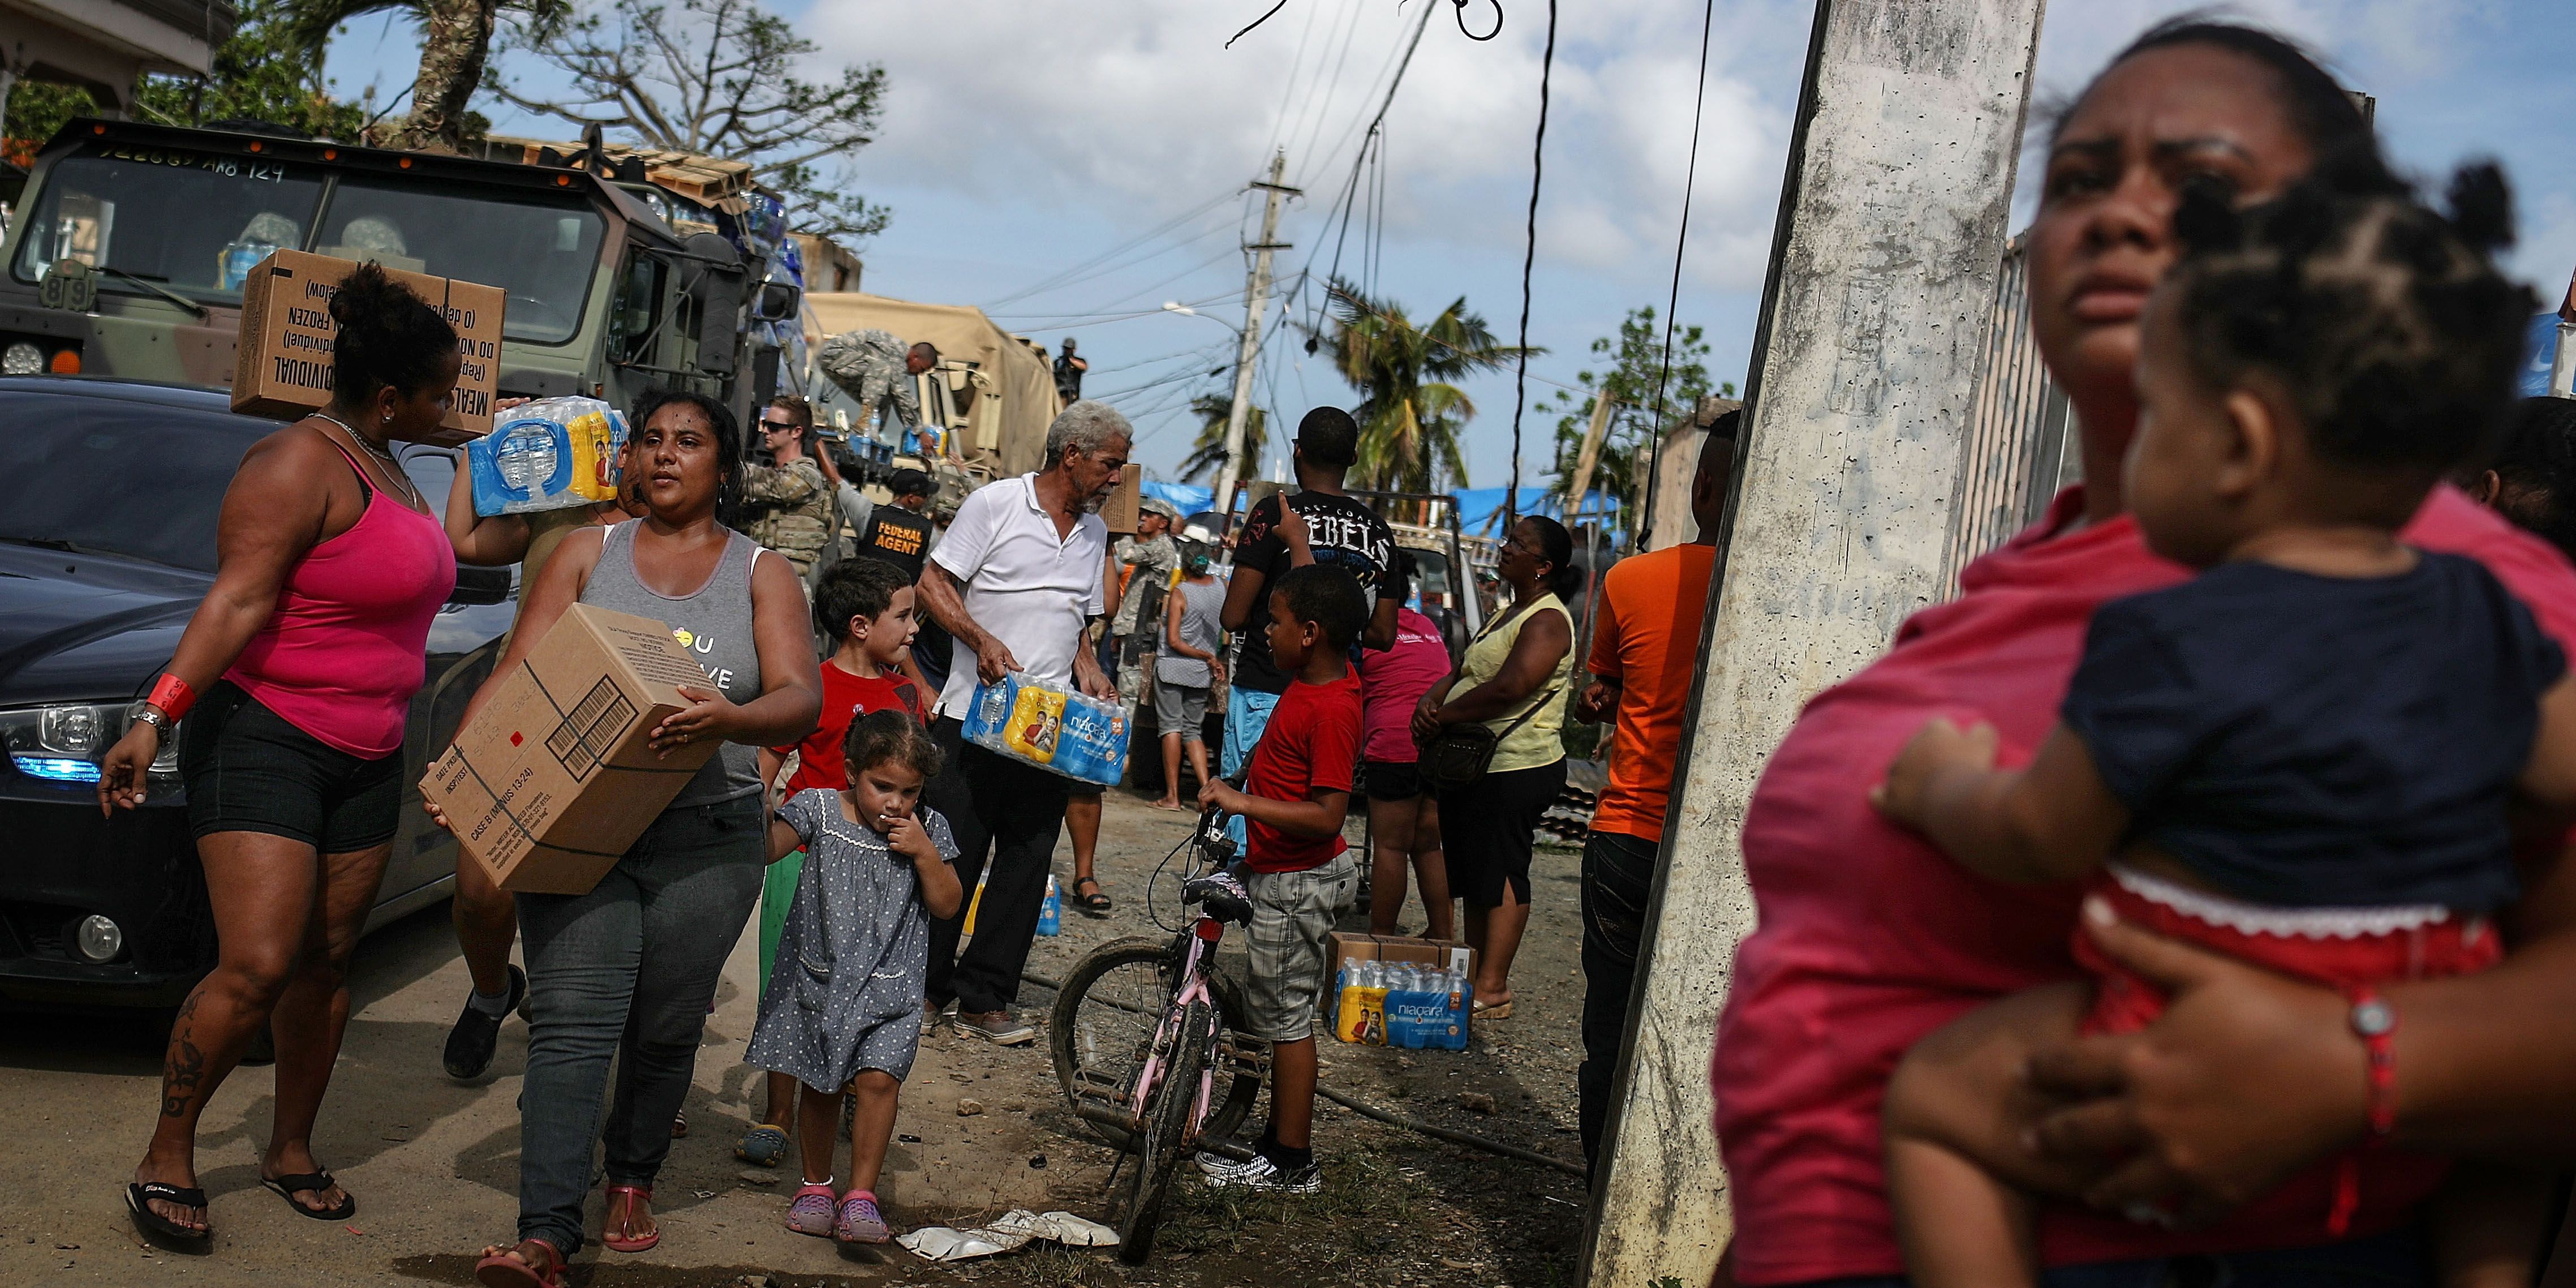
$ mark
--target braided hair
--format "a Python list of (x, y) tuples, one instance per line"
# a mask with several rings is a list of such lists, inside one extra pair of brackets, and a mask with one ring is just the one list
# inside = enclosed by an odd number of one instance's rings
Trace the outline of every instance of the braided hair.
[(2450, 181), (2445, 213), (2419, 202), (2408, 185), (2376, 165), (2330, 161), (2275, 200), (2239, 210), (2217, 184), (2188, 186), (2173, 225), (2184, 255), (2167, 287), (2177, 292), (2175, 313), (2193, 373), (2213, 388), (2230, 388), (2258, 374), (2281, 388), (2321, 460), (2350, 470), (2420, 472), (2426, 481), (2493, 452), (2513, 407), (2526, 320), (2537, 306), (2531, 290), (2503, 276), (2491, 257), (2513, 240), (2512, 200), (2502, 172), (2492, 162), (2463, 166)]

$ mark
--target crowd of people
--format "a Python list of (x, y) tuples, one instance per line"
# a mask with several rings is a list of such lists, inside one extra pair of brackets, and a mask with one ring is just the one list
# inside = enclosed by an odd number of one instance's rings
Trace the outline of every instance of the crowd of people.
[[(2493, 265), (2513, 226), (2503, 175), (2464, 167), (2438, 209), (2389, 169), (2366, 117), (2306, 54), (2255, 27), (2198, 19), (2162, 25), (2119, 54), (2052, 125), (2029, 262), (2033, 333), (2083, 432), (2084, 480), (1801, 715), (1752, 790), (1742, 840), (1760, 927), (1739, 948), (1710, 1076), (1735, 1219), (1721, 1284), (2530, 1283), (2555, 1209), (2576, 1052), (2563, 843), (2576, 807), (2576, 401), (2511, 397), (2531, 297)], [(1104, 916), (1097, 791), (964, 738), (973, 692), (1012, 673), (1105, 700), (1151, 685), (1165, 809), (1183, 809), (1183, 763), (1241, 841), (1248, 963), (1241, 1031), (1271, 1045), (1269, 1119), (1245, 1159), (1202, 1157), (1209, 1185), (1297, 1193), (1321, 1185), (1312, 1121), (1327, 936), (1352, 914), (1393, 935), (1418, 896), (1427, 937), (1471, 945), (1474, 1024), (1509, 1021), (1538, 819), (1566, 785), (1565, 719), (1606, 726), (1606, 776), (1581, 857), (1580, 1141), (1601, 1160), (1715, 573), (1741, 413), (1710, 426), (1688, 492), (1697, 538), (1587, 575), (1562, 524), (1519, 515), (1497, 553), (1501, 602), (1457, 652), (1410, 601), (1415, 571), (1386, 520), (1348, 490), (1360, 425), (1340, 408), (1309, 411), (1291, 443), (1298, 486), (1248, 508), (1226, 570), (1160, 506), (1115, 541), (1100, 517), (1136, 441), (1066, 345), (1040, 469), (971, 491), (938, 523), (926, 474), (898, 471), (875, 506), (843, 479), (800, 398), (761, 409), (758, 458), (720, 401), (669, 391), (636, 407), (617, 500), (539, 515), (478, 517), (461, 485), (436, 508), (392, 456), (444, 415), (459, 366), (440, 314), (372, 266), (337, 292), (333, 401), (253, 448), (224, 501), (218, 577), (99, 780), (102, 809), (133, 808), (173, 729), (221, 952), (173, 1020), (157, 1124), (126, 1198), (147, 1236), (202, 1247), (211, 1223), (193, 1158), (200, 1114), (263, 1024), (276, 1034), (278, 1096), (260, 1181), (302, 1216), (339, 1221), (359, 1210), (310, 1145), (349, 1012), (348, 963), (396, 833), (402, 734), (430, 624), (462, 564), (522, 566), (500, 678), (577, 602), (663, 621), (690, 637), (707, 678), (651, 735), (655, 749), (718, 748), (588, 894), (511, 894), (460, 855), (454, 921), (472, 987), (443, 1052), (450, 1076), (485, 1075), (509, 1014), (527, 1017), (516, 1236), (478, 1254), (483, 1284), (556, 1286), (588, 1238), (583, 1212), (604, 1143), (607, 1249), (655, 1247), (654, 1185), (676, 1134), (723, 963), (755, 926), (763, 991), (747, 1059), (767, 1075), (742, 1158), (801, 1167), (787, 1228), (856, 1244), (891, 1235), (876, 1189), (903, 1084), (928, 1027), (1007, 1047), (1033, 1042), (1019, 990), (1061, 839), (1073, 841), (1073, 907)], [(868, 332), (826, 354), (887, 399), (936, 356)], [(1343, 842), (1355, 795), (1365, 800), (1369, 853)]]

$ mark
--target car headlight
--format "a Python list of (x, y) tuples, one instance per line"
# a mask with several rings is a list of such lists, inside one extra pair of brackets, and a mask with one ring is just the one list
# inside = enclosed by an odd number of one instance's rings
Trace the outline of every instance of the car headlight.
[[(64, 783), (95, 783), (100, 777), (99, 761), (127, 731), (141, 702), (121, 702), (104, 704), (57, 704), (0, 711), (0, 745), (6, 748), (13, 769), (32, 777)], [(154, 781), (177, 781), (177, 738), (166, 738), (148, 772)]]
[(33, 375), (44, 371), (46, 365), (45, 354), (36, 344), (26, 341), (16, 341), (0, 350), (0, 375), (15, 376)]

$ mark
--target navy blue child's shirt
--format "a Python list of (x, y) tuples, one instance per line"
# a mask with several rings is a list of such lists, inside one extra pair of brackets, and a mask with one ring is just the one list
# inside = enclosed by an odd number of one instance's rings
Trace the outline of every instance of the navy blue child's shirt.
[(2111, 602), (2097, 610), (2061, 716), (2088, 749), (2106, 786), (2134, 815), (2125, 843), (2144, 841), (2241, 900), (2289, 908), (2433, 905), (2484, 913), (2516, 896), (2505, 808), (2538, 733), (2538, 698), (2566, 672), (2566, 658), (2523, 605), (2474, 560), (2423, 552), (2412, 571), (2381, 578), (2332, 578), (2250, 561), (2223, 564), (2182, 585)]

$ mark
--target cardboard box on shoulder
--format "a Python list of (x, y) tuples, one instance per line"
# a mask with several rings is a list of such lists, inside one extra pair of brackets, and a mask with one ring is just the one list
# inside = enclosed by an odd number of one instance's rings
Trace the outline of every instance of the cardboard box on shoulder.
[(462, 848), (504, 888), (516, 892), (586, 894), (618, 860), (716, 750), (715, 743), (688, 744), (661, 760), (649, 744), (650, 734), (666, 717), (690, 705), (677, 686), (708, 684), (705, 673), (658, 621), (576, 603), (538, 642), (431, 767), (420, 784), (424, 800), (442, 809)]
[(1401, 936), (1383, 936), (1334, 932), (1327, 943), (1335, 983), (1330, 995), (1335, 1037), (1347, 1043), (1426, 1049), (1463, 1050), (1467, 1044), (1472, 1010), (1472, 983), (1476, 953), (1463, 944)]
[[(332, 395), (336, 328), (328, 309), (339, 283), (358, 266), (355, 260), (280, 249), (252, 268), (242, 284), (243, 301), (231, 396), (232, 410), (262, 416), (299, 417), (327, 405)], [(384, 271), (444, 315), (458, 334), (461, 365), (452, 405), (435, 432), (419, 441), (455, 447), (492, 429), (506, 294), (505, 289), (411, 272), (387, 265)]]

